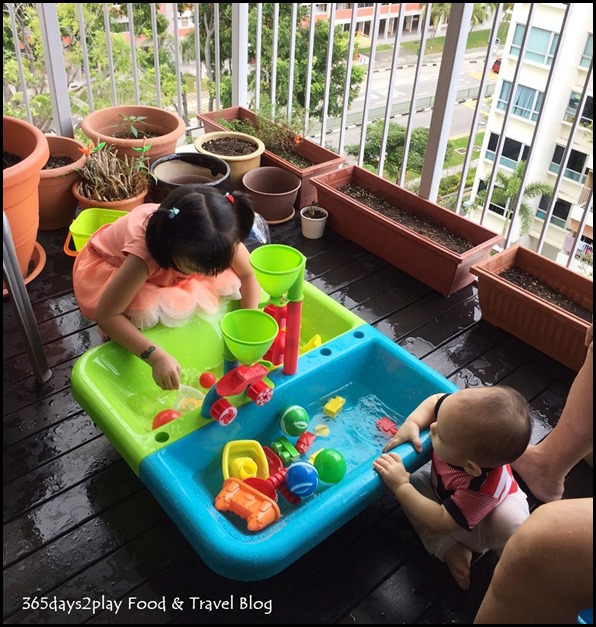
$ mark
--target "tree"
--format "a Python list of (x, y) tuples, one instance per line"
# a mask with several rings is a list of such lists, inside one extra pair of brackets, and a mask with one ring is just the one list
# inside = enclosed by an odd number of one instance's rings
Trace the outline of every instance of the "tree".
[[(310, 59), (308, 53), (309, 29), (309, 12), (308, 7), (300, 5), (297, 16), (296, 47), (294, 54), (294, 77), (291, 106), (304, 110), (306, 106), (306, 78), (309, 65), (311, 69), (309, 114), (311, 118), (322, 119), (326, 77), (327, 54), (329, 39), (329, 21), (323, 20), (316, 21), (313, 54)], [(281, 108), (288, 108), (288, 77), (289, 73), (292, 8), (291, 4), (280, 4), (279, 9), (277, 64), (275, 103)], [(334, 33), (328, 115), (337, 116), (342, 114), (349, 34), (337, 26)], [(231, 4), (219, 4), (220, 68), (220, 88), (219, 95), (222, 108), (231, 105)], [(262, 8), (262, 37), (261, 82), (260, 89), (262, 101), (271, 103), (273, 42), (273, 3), (263, 3)], [(215, 97), (215, 70), (214, 12), (211, 5), (201, 5), (200, 14), (202, 18), (199, 31), (202, 47), (202, 60), (205, 64), (211, 97), (210, 110)], [(256, 55), (257, 17), (257, 4), (250, 4), (249, 17), (249, 59)], [(352, 68), (348, 101), (349, 105), (357, 95), (366, 72), (364, 67), (355, 64)], [(185, 60), (190, 61), (194, 59), (194, 33), (190, 33), (184, 42)], [(249, 89), (254, 92), (256, 87), (256, 73), (252, 72), (249, 78)]]
[[(528, 234), (532, 227), (534, 216), (534, 210), (527, 201), (542, 196), (551, 196), (553, 192), (552, 185), (539, 181), (527, 183), (522, 192), (521, 185), (526, 165), (526, 161), (519, 161), (513, 173), (507, 174), (499, 170), (495, 178), (495, 184), (491, 198), (491, 203), (503, 208), (505, 212), (505, 220), (503, 230), (503, 234), (507, 233), (508, 224), (514, 209), (517, 205), (521, 194), (518, 216), (520, 221), (520, 237)], [(476, 196), (476, 205), (484, 206), (486, 195), (485, 189)]]
[[(451, 3), (432, 3), (431, 7), (430, 22), (433, 27), (432, 37), (434, 38), (439, 31), (443, 23), (447, 23), (451, 9)], [(496, 7), (495, 3), (474, 3), (470, 27), (470, 31), (476, 26), (483, 24), (493, 13)], [(420, 3), (420, 8), (426, 7), (427, 3)], [(514, 6), (511, 4), (505, 6)]]
[[(111, 7), (111, 40), (114, 68), (109, 65), (102, 7), (101, 3), (83, 3), (83, 16), (89, 63), (88, 67), (95, 109), (111, 105), (111, 82), (112, 72), (116, 88), (116, 103), (133, 103), (132, 62), (129, 43), (116, 19), (121, 10), (116, 4)], [(37, 14), (32, 3), (15, 4), (18, 37), (29, 96), (34, 125), (44, 131), (50, 130), (53, 116), (47, 85), (47, 80)], [(133, 6), (133, 18), (137, 38), (135, 50), (141, 100), (144, 104), (157, 104), (155, 61), (152, 48), (145, 45), (152, 35), (150, 23), (150, 5), (136, 2)], [(85, 79), (81, 37), (75, 3), (58, 3), (57, 8), (62, 37), (64, 60), (68, 83), (83, 83)], [(12, 31), (6, 5), (4, 5), (3, 22), (4, 50), (3, 84), (4, 90), (4, 114), (24, 118), (23, 96), (19, 80)], [(176, 84), (175, 66), (167, 28), (168, 22), (162, 15), (157, 18), (161, 97), (166, 106), (175, 106)], [(71, 109), (74, 117), (84, 117), (90, 111), (86, 89), (82, 88), (69, 90)]]
[[(400, 172), (403, 156), (405, 141), (406, 129), (395, 122), (390, 122), (388, 126), (385, 153), (385, 170), (380, 174), (386, 178), (395, 180)], [(375, 170), (378, 168), (379, 157), (381, 153), (381, 148), (384, 120), (378, 120), (368, 125), (363, 155), (363, 164)], [(428, 143), (429, 130), (425, 128), (416, 128), (412, 131), (408, 157), (407, 169), (415, 174), (420, 174), (424, 163), (425, 153)], [(360, 144), (346, 146), (346, 152), (350, 155), (358, 156), (360, 152)], [(454, 149), (453, 143), (448, 141), (446, 151), (445, 160), (450, 159)]]

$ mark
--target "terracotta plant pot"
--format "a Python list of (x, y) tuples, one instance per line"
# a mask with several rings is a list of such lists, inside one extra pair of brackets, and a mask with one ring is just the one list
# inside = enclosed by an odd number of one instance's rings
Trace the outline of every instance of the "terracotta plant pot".
[[(347, 159), (317, 143), (305, 138), (302, 142), (295, 147), (295, 153), (313, 164), (312, 166), (302, 169), (270, 151), (266, 146), (260, 165), (281, 167), (298, 176), (301, 180), (301, 186), (294, 205), (297, 209), (316, 203), (318, 199), (316, 187), (311, 183), (311, 179), (316, 176), (337, 170)], [(256, 125), (257, 115), (244, 107), (230, 107), (222, 110), (199, 114), (198, 119), (202, 122), (206, 133), (226, 129), (218, 120), (247, 120)]]
[[(165, 155), (174, 153), (179, 139), (186, 133), (186, 125), (184, 121), (178, 114), (156, 107), (137, 105), (123, 105), (103, 108), (88, 114), (81, 123), (81, 131), (96, 145), (102, 142), (115, 147), (119, 156), (138, 156), (138, 152), (133, 149), (149, 144), (152, 146), (147, 153), (150, 164)], [(157, 136), (145, 139), (139, 138), (115, 137), (114, 133), (128, 133), (132, 123), (143, 131), (157, 134)], [(138, 123), (133, 122), (134, 118), (144, 118)], [(128, 120), (123, 120), (123, 116), (128, 116)]]
[(298, 177), (284, 169), (271, 166), (255, 168), (243, 176), (243, 183), (246, 189), (253, 199), (255, 210), (264, 217), (269, 224), (279, 224), (289, 220), (296, 214), (293, 205), (301, 183)]
[(131, 198), (127, 199), (108, 202), (97, 201), (83, 196), (79, 193), (79, 181), (73, 185), (72, 190), (73, 195), (75, 196), (82, 210), (92, 208), (110, 209), (122, 211), (130, 211), (137, 206), (144, 203), (149, 193), (149, 187), (140, 194)]
[(527, 248), (517, 245), (506, 249), (472, 266), (471, 272), (478, 276), (478, 296), (483, 320), (499, 327), (575, 371), (580, 369), (586, 355), (585, 337), (589, 322), (529, 292), (500, 276), (507, 269), (515, 267), (530, 274), (538, 280), (589, 311), (593, 312), (593, 281)]
[(224, 191), (228, 191), (230, 184), (231, 171), (227, 162), (220, 158), (208, 154), (184, 153), (175, 153), (160, 158), (151, 165), (150, 170), (156, 180), (151, 191), (151, 197), (154, 202), (161, 202), (167, 195), (171, 191), (177, 187), (188, 184), (202, 184), (218, 188)]
[[(242, 189), (242, 180), (244, 175), (248, 172), (260, 166), (261, 162), (261, 157), (265, 149), (264, 144), (257, 138), (247, 134), (228, 131), (215, 131), (217, 132), (207, 133), (195, 139), (194, 144), (197, 151), (202, 154), (215, 156), (222, 159), (227, 162), (231, 170), (230, 181), (230, 190), (236, 190)], [(246, 155), (228, 155), (212, 152), (204, 148), (204, 144), (211, 141), (230, 137), (252, 143), (255, 148), (254, 152)]]
[[(317, 187), (319, 201), (329, 212), (328, 224), (330, 228), (446, 296), (456, 292), (474, 281), (475, 277), (470, 272), (471, 265), (489, 256), (492, 248), (502, 240), (501, 236), (469, 220), (416, 195), (393, 183), (356, 165), (313, 178), (313, 184)], [(403, 210), (416, 215), (468, 241), (472, 246), (467, 252), (457, 253), (402, 225), (359, 202), (338, 189), (350, 183), (355, 183)]]
[(46, 135), (51, 157), (66, 157), (71, 159), (72, 163), (61, 167), (41, 170), (39, 189), (39, 230), (54, 230), (69, 226), (75, 217), (78, 202), (72, 192), (72, 185), (81, 178), (76, 169), (84, 167), (86, 156), (79, 150), (85, 148), (83, 143), (68, 137)]
[(323, 236), (328, 216), (327, 210), (317, 206), (308, 206), (300, 209), (301, 225), (302, 234), (309, 239), (318, 239)]
[(3, 170), (3, 209), (7, 216), (22, 277), (27, 278), (29, 264), (34, 250), (39, 223), (39, 203), (38, 192), (41, 170), (49, 158), (49, 150), (47, 138), (41, 131), (28, 122), (8, 116), (3, 116), (3, 151), (19, 156), (23, 160)]

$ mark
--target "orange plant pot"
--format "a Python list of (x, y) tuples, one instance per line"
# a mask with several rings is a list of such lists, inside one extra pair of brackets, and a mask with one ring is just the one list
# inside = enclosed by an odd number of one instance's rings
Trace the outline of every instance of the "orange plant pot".
[(75, 216), (78, 202), (72, 192), (72, 185), (81, 179), (77, 169), (82, 168), (86, 161), (86, 155), (79, 150), (85, 148), (84, 144), (77, 140), (67, 137), (47, 135), (50, 157), (67, 157), (73, 160), (73, 163), (57, 168), (43, 169), (40, 174), (39, 193), (39, 230), (54, 230), (69, 226)]
[[(81, 123), (81, 131), (96, 145), (103, 141), (109, 146), (114, 146), (119, 157), (132, 156), (138, 157), (139, 152), (134, 149), (151, 144), (147, 154), (150, 164), (161, 157), (175, 152), (178, 141), (186, 132), (186, 125), (184, 121), (178, 114), (156, 107), (137, 105), (123, 105), (103, 108), (88, 114)], [(158, 135), (147, 139), (135, 139), (113, 136), (119, 132), (125, 132), (131, 127), (122, 116), (129, 116), (129, 118), (143, 118), (143, 123), (138, 125), (141, 130)]]
[(3, 209), (8, 218), (19, 265), (23, 278), (26, 278), (29, 264), (33, 254), (39, 223), (39, 202), (38, 193), (41, 169), (46, 163), (50, 155), (47, 138), (41, 131), (28, 122), (8, 116), (3, 116), (3, 151), (8, 152), (21, 157), (22, 161), (3, 170)]
[(130, 211), (135, 208), (135, 207), (144, 203), (149, 193), (149, 187), (140, 194), (131, 198), (122, 200), (107, 202), (97, 201), (81, 195), (78, 190), (79, 186), (79, 182), (76, 182), (72, 187), (72, 193), (77, 200), (82, 210), (92, 208), (111, 209), (123, 211)]

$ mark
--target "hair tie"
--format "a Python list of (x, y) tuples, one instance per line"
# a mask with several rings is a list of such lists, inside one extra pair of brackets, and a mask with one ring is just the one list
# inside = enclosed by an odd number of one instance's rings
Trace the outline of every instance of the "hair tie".
[(225, 195), (228, 200), (233, 204), (235, 203), (235, 199), (231, 193), (227, 192), (226, 193)]
[(169, 219), (173, 219), (175, 216), (179, 214), (180, 210), (176, 207), (172, 207), (169, 211), (168, 213), (168, 217)]

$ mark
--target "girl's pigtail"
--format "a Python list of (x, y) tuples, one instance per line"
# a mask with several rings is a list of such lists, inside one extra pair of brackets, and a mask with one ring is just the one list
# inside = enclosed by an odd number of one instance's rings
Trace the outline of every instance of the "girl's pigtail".
[(255, 215), (252, 205), (250, 196), (244, 193), (238, 192), (234, 192), (233, 195), (234, 201), (233, 206), (236, 214), (238, 227), (238, 237), (239, 241), (244, 241), (249, 236), (254, 223)]

